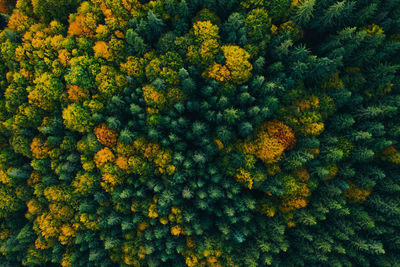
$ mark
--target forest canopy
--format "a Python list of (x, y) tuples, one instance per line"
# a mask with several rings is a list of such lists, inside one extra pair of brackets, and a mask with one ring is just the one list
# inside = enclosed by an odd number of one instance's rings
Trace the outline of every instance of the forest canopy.
[(0, 266), (94, 266), (248, 267), (269, 266), (359, 266), (400, 267), (400, 0), (15, 0), (0, 0)]

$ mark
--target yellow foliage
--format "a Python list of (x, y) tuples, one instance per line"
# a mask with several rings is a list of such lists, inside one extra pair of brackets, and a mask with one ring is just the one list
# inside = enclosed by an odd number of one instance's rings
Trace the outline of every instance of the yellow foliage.
[(34, 23), (33, 19), (26, 15), (24, 13), (17, 9), (15, 9), (10, 16), (9, 19), (7, 27), (11, 30), (12, 30), (18, 33), (21, 33), (25, 31)]
[(70, 193), (69, 188), (65, 185), (59, 184), (61, 185), (55, 185), (46, 187), (44, 190), (44, 196), (51, 202), (70, 202), (72, 199), (72, 197)]
[(72, 267), (72, 257), (71, 253), (67, 250), (62, 256), (61, 266), (64, 267)]
[(98, 57), (106, 59), (108, 61), (113, 61), (114, 59), (114, 55), (113, 57), (112, 51), (108, 45), (105, 41), (97, 41), (93, 47), (94, 55), (96, 57)]
[(253, 68), (251, 64), (248, 60), (250, 58), (250, 54), (245, 50), (235, 45), (226, 45), (221, 48), (223, 52), (226, 59), (226, 65), (232, 76), (232, 81), (239, 85), (244, 83), (248, 81), (251, 76), (251, 72)]
[(124, 180), (122, 176), (116, 174), (104, 173), (102, 176), (103, 181), (110, 185), (111, 185), (112, 188), (118, 185), (124, 184), (123, 183)]
[(89, 13), (77, 15), (74, 19), (74, 21), (69, 24), (68, 35), (76, 35), (80, 37), (86, 37), (91, 39), (94, 38), (96, 29), (99, 21), (99, 18), (93, 13), (89, 12)]
[(41, 213), (42, 211), (42, 207), (40, 203), (36, 198), (32, 198), (26, 203), (27, 209), (28, 207), (28, 212), (32, 215), (36, 215)]
[(115, 157), (112, 151), (107, 147), (105, 147), (97, 152), (94, 157), (94, 160), (96, 165), (99, 169), (103, 166), (108, 162), (114, 162), (115, 158)]
[(160, 91), (156, 90), (154, 86), (150, 85), (147, 85), (142, 88), (144, 100), (146, 101), (146, 104), (150, 106), (155, 108), (162, 109), (165, 107), (167, 101), (165, 95)]
[(88, 172), (79, 172), (76, 176), (72, 183), (72, 185), (75, 189), (74, 193), (75, 192), (79, 193), (82, 195), (86, 195), (95, 185), (98, 180), (97, 176), (95, 174)]
[(285, 196), (279, 206), (279, 209), (284, 213), (301, 208), (305, 207), (307, 204), (307, 200), (311, 193), (309, 189), (305, 183), (296, 180), (291, 176), (283, 176), (284, 188), (284, 192)]
[(48, 249), (54, 246), (55, 244), (49, 240), (43, 240), (43, 238), (39, 237), (35, 240), (35, 248), (43, 250)]
[(126, 171), (129, 172), (129, 169), (128, 158), (121, 156), (119, 158), (118, 156), (115, 162), (117, 166), (121, 169)]
[(375, 37), (376, 36), (380, 36), (384, 34), (384, 31), (382, 27), (378, 25), (374, 24), (371, 24), (364, 28), (363, 30), (366, 34), (366, 36), (371, 36)]
[(227, 67), (224, 65), (223, 67), (222, 65), (215, 62), (214, 63), (214, 64), (209, 66), (209, 68), (207, 68), (205, 72), (202, 73), (203, 77), (214, 79), (220, 82), (223, 82), (228, 81), (232, 79), (231, 74)]
[(224, 147), (224, 146), (221, 140), (217, 139), (214, 139), (214, 141), (216, 144), (218, 148), (218, 150), (222, 150)]
[(197, 22), (193, 24), (193, 33), (195, 40), (199, 44), (211, 39), (219, 39), (219, 34), (218, 36), (219, 28), (217, 25), (213, 25), (210, 21), (197, 21)]
[(10, 181), (11, 181), (9, 176), (7, 174), (3, 169), (0, 169), (0, 182), (6, 185), (10, 185)]
[(361, 203), (365, 201), (372, 191), (372, 188), (366, 189), (361, 189), (359, 188), (355, 185), (352, 182), (348, 181), (349, 188), (344, 191), (343, 194), (349, 201), (351, 203)]
[(59, 226), (55, 219), (54, 219), (50, 213), (45, 212), (36, 218), (36, 222), (40, 230), (41, 235), (47, 240), (49, 238), (58, 236), (60, 231)]
[(171, 234), (175, 236), (177, 236), (181, 234), (184, 234), (183, 228), (181, 226), (177, 225), (176, 225), (172, 227), (171, 228)]
[(124, 63), (121, 63), (120, 67), (121, 71), (126, 73), (126, 74), (134, 77), (137, 78), (141, 77), (143, 74), (143, 65), (140, 59), (136, 57), (130, 56), (126, 59), (128, 60)]
[(242, 168), (239, 168), (236, 172), (236, 176), (235, 174), (236, 179), (238, 182), (247, 184), (247, 187), (250, 189), (252, 189), (253, 183), (253, 178), (251, 177), (251, 173)]
[(63, 224), (60, 229), (61, 231), (60, 235), (58, 238), (61, 244), (66, 245), (72, 242), (77, 233), (77, 232), (71, 225), (67, 224)]
[(89, 230), (93, 230), (93, 231), (98, 229), (99, 227), (97, 223), (98, 220), (96, 220), (94, 215), (86, 213), (82, 213), (79, 218), (80, 222)]

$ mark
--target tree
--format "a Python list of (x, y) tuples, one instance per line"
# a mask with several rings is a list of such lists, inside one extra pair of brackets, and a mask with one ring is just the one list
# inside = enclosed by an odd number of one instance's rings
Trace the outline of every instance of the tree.
[(62, 116), (64, 120), (64, 124), (67, 128), (71, 130), (76, 131), (83, 133), (85, 132), (89, 132), (93, 126), (93, 123), (90, 112), (89, 110), (78, 103), (73, 103), (75, 104), (68, 105), (68, 107), (63, 110), (62, 115)]

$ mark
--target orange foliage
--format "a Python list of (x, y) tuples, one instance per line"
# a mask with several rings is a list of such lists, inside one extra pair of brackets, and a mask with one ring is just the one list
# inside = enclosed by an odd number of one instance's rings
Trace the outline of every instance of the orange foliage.
[(108, 61), (113, 61), (114, 59), (114, 55), (113, 57), (112, 51), (106, 42), (102, 41), (97, 41), (93, 47), (94, 55), (96, 57), (100, 57), (105, 59)]
[(21, 33), (25, 31), (33, 24), (33, 20), (20, 11), (16, 9), (17, 10), (14, 10), (9, 19), (8, 24), (8, 28), (12, 30), (18, 32), (16, 33)]
[(284, 213), (305, 207), (307, 204), (307, 200), (311, 193), (309, 189), (305, 183), (298, 181), (291, 176), (283, 176), (284, 186), (284, 197), (278, 208)]
[(80, 102), (86, 100), (90, 98), (90, 94), (88, 89), (83, 88), (76, 85), (69, 85), (67, 86), (68, 90), (68, 99), (73, 102)]
[(209, 68), (202, 74), (204, 78), (205, 77), (206, 77), (217, 80), (217, 81), (222, 82), (228, 81), (232, 79), (230, 72), (226, 66), (222, 66), (222, 65), (215, 62), (214, 63), (214, 64), (209, 66)]
[(69, 25), (68, 34), (71, 35), (76, 35), (80, 37), (82, 37), (93, 38), (95, 35), (95, 31), (98, 24), (98, 17), (94, 14), (90, 12), (85, 14), (81, 14), (75, 17), (74, 21)]
[(165, 95), (161, 92), (155, 89), (155, 87), (150, 85), (147, 85), (142, 88), (144, 100), (145, 100), (147, 105), (160, 109), (162, 109), (164, 108), (167, 101)]
[(115, 157), (112, 151), (107, 147), (105, 147), (97, 152), (94, 157), (94, 160), (96, 165), (99, 169), (103, 166), (108, 162), (114, 162), (115, 158)]
[(293, 147), (295, 143), (295, 137), (292, 129), (286, 125), (279, 121), (274, 120), (265, 123), (258, 128), (255, 132), (254, 140), (247, 140), (246, 142), (242, 142), (238, 144), (239, 150), (246, 154), (250, 154), (254, 155), (262, 161), (263, 163), (268, 164), (278, 162), (284, 150), (289, 149)]
[(9, 14), (12, 3), (12, 2), (16, 2), (15, 1), (5, 0), (0, 0), (0, 13), (7, 14)]
[(381, 150), (379, 154), (380, 154), (380, 158), (384, 161), (386, 161), (397, 164), (400, 164), (400, 152), (393, 146), (391, 146)]
[(113, 147), (117, 144), (118, 136), (119, 136), (118, 132), (114, 130), (109, 128), (105, 123), (103, 123), (95, 127), (93, 131), (98, 141), (102, 144), (108, 147)]
[(352, 182), (348, 181), (349, 188), (343, 192), (343, 195), (348, 199), (350, 203), (361, 203), (365, 201), (372, 191), (372, 188), (366, 189), (361, 189), (359, 188), (355, 185)]
[(123, 170), (128, 171), (129, 169), (128, 158), (124, 157), (118, 157), (115, 162), (118, 167)]
[(309, 172), (308, 172), (307, 168), (303, 167), (302, 167), (300, 168), (299, 168), (294, 171), (294, 175), (299, 181), (304, 182), (308, 180), (309, 180), (310, 176)]
[(31, 145), (31, 150), (33, 157), (37, 158), (38, 159), (44, 159), (48, 157), (51, 146), (46, 139), (45, 141), (44, 138), (37, 136), (33, 138)]
[(221, 140), (217, 139), (214, 139), (214, 141), (216, 144), (218, 148), (218, 150), (220, 150), (224, 148), (224, 145)]
[(154, 162), (157, 167), (158, 172), (162, 174), (167, 173), (165, 174), (172, 175), (175, 171), (175, 166), (171, 164), (172, 162), (172, 150), (163, 148), (157, 143), (150, 142), (141, 137), (134, 141), (134, 149), (146, 158), (149, 162)]

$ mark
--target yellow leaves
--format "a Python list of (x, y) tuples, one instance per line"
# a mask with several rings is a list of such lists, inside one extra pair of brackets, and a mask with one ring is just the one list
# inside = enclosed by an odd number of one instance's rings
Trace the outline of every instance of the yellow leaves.
[(215, 57), (219, 50), (219, 37), (218, 33), (219, 29), (218, 26), (214, 25), (209, 21), (198, 21), (193, 24), (193, 28), (190, 33), (193, 35), (195, 43), (188, 46), (187, 54), (186, 57), (189, 62), (205, 67), (209, 65), (214, 61)]
[(33, 19), (27, 16), (22, 12), (17, 9), (15, 9), (10, 16), (7, 27), (12, 30), (18, 32), (16, 33), (21, 33), (25, 31), (34, 23)]
[(247, 187), (250, 189), (252, 189), (253, 182), (253, 178), (251, 177), (251, 173), (242, 168), (239, 168), (236, 172), (236, 176), (235, 174), (236, 179), (238, 182), (247, 184)]
[(78, 193), (82, 195), (86, 195), (95, 185), (98, 181), (98, 177), (93, 173), (87, 172), (79, 172), (76, 176), (72, 183), (72, 185), (75, 189), (76, 190), (74, 192)]
[(218, 40), (219, 38), (218, 31), (219, 33), (219, 28), (217, 25), (213, 25), (210, 21), (197, 21), (197, 22), (193, 24), (193, 33), (195, 40), (199, 44), (211, 39), (215, 39)]
[[(309, 135), (314, 135), (316, 136), (322, 133), (324, 129), (323, 116), (321, 113), (320, 100), (317, 96), (311, 95), (305, 98), (296, 100), (291, 106), (287, 107), (281, 108), (280, 112), (281, 112), (284, 118), (285, 123), (286, 123), (295, 129), (296, 133), (306, 136)], [(329, 106), (325, 105), (324, 108), (329, 108)], [(329, 98), (325, 99), (329, 102)]]
[(268, 217), (272, 217), (275, 215), (276, 211), (276, 206), (273, 202), (266, 198), (258, 204), (257, 210), (263, 214), (267, 215)]
[(29, 214), (32, 215), (36, 215), (41, 213), (42, 211), (42, 206), (38, 200), (34, 198), (31, 198), (26, 204), (28, 211)]
[(86, 213), (81, 213), (79, 219), (79, 220), (83, 225), (86, 229), (91, 230), (97, 230), (99, 227), (94, 215)]
[(159, 220), (161, 224), (165, 225), (168, 224), (169, 220), (168, 222), (168, 218), (164, 217), (161, 217)]
[(102, 183), (101, 182), (101, 186), (105, 189), (109, 189), (108, 188), (109, 185), (112, 192), (115, 187), (115, 186), (120, 185), (124, 182), (123, 177), (116, 174), (106, 173), (104, 173), (101, 177), (106, 184)]
[(112, 51), (109, 47), (107, 43), (103, 41), (97, 41), (93, 47), (94, 55), (95, 57), (107, 59), (105, 60), (109, 61), (113, 61), (114, 59), (114, 57)]
[(224, 66), (215, 62), (213, 63), (215, 64), (210, 65), (202, 75), (205, 77), (217, 80), (219, 82), (224, 82), (228, 81), (232, 79), (231, 74), (227, 67), (224, 64)]
[(112, 151), (107, 147), (105, 147), (97, 152), (94, 157), (94, 160), (96, 165), (99, 169), (104, 166), (107, 162), (111, 162), (111, 163), (115, 161), (115, 157)]
[(91, 115), (89, 110), (81, 105), (77, 103), (74, 103), (63, 110), (62, 115), (62, 117), (64, 121), (65, 126), (69, 129), (77, 131), (82, 133), (85, 132), (89, 132), (92, 126)]
[(44, 195), (47, 199), (48, 201), (53, 202), (67, 202), (71, 201), (72, 197), (70, 193), (71, 193), (68, 187), (64, 185), (53, 185), (55, 186), (50, 186), (45, 188), (44, 191)]
[(61, 230), (60, 234), (58, 238), (60, 242), (62, 245), (66, 245), (72, 242), (74, 237), (77, 235), (77, 231), (69, 224), (63, 224), (60, 229)]
[(128, 158), (124, 157), (118, 157), (115, 162), (118, 167), (123, 170), (128, 171), (129, 169)]
[(372, 188), (366, 189), (361, 189), (359, 188), (355, 185), (352, 182), (348, 181), (349, 188), (343, 192), (343, 195), (347, 198), (350, 203), (361, 203), (365, 201), (372, 191)]
[(46, 239), (48, 239), (52, 237), (56, 237), (59, 233), (59, 229), (55, 219), (52, 217), (50, 213), (45, 212), (36, 218), (36, 222), (38, 226), (41, 231), (41, 235)]
[(55, 244), (54, 240), (52, 243), (50, 240), (46, 240), (41, 237), (38, 237), (35, 241), (35, 247), (36, 249), (40, 249), (43, 250), (48, 249), (54, 246)]
[(378, 25), (374, 24), (371, 24), (364, 28), (363, 30), (366, 34), (366, 36), (371, 37), (371, 36), (373, 37), (382, 36), (384, 33), (384, 31), (382, 27)]
[(232, 81), (237, 84), (242, 84), (249, 80), (251, 76), (251, 72), (253, 68), (251, 64), (248, 60), (250, 58), (250, 54), (245, 50), (235, 45), (226, 45), (221, 48), (223, 52), (226, 59), (226, 65), (230, 72), (232, 77)]
[(11, 180), (9, 176), (8, 176), (6, 172), (2, 169), (0, 169), (0, 182), (4, 184), (5, 185), (12, 185), (10, 184)]
[(121, 92), (123, 87), (127, 84), (127, 81), (125, 75), (123, 75), (117, 70), (114, 67), (106, 65), (102, 65), (100, 69), (100, 73), (97, 74), (95, 79), (98, 91), (105, 97), (107, 98), (111, 98), (112, 96), (117, 95)]
[(178, 235), (184, 234), (183, 229), (181, 226), (176, 225), (176, 226), (171, 227), (171, 234), (175, 236), (180, 236)]
[(64, 267), (72, 267), (72, 255), (68, 250), (64, 253), (63, 253), (61, 262), (61, 266)]
[(291, 8), (296, 7), (298, 5), (299, 1), (300, 0), (292, 0), (291, 4)]
[(141, 77), (144, 74), (143, 69), (143, 65), (142, 60), (136, 57), (130, 56), (126, 59), (128, 60), (124, 63), (121, 63), (120, 68), (122, 72), (126, 73), (126, 74), (134, 77), (137, 78)]
[(307, 204), (308, 198), (311, 194), (308, 187), (304, 182), (298, 181), (291, 176), (283, 176), (284, 190), (284, 197), (281, 202), (279, 206), (280, 211), (284, 213), (305, 207)]
[(214, 141), (216, 144), (218, 148), (218, 150), (222, 150), (224, 147), (224, 146), (221, 140), (217, 139), (214, 139)]
[(143, 231), (149, 227), (150, 225), (146, 222), (144, 221), (138, 224), (138, 231)]
[(165, 95), (160, 91), (156, 90), (154, 86), (150, 85), (147, 85), (142, 88), (143, 93), (143, 97), (146, 102), (146, 104), (152, 107), (158, 108), (159, 109), (163, 109), (165, 106), (167, 101)]

